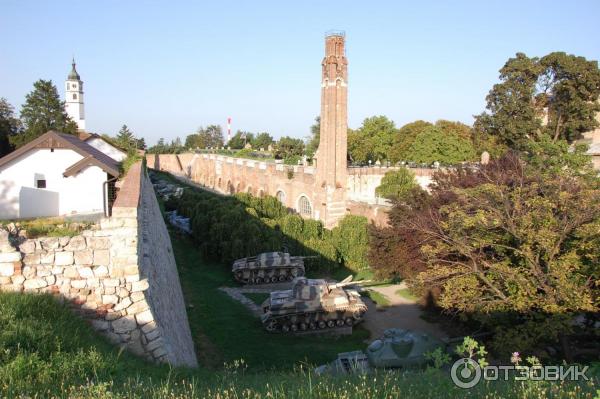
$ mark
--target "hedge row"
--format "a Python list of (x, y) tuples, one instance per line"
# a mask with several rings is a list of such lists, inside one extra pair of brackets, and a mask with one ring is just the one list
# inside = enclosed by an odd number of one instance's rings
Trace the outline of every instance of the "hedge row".
[(347, 215), (334, 230), (325, 229), (320, 221), (304, 219), (298, 215), (292, 213), (274, 197), (268, 196), (260, 198), (244, 193), (226, 197), (216, 195), (207, 191), (187, 189), (180, 199), (172, 199), (166, 204), (167, 208), (176, 209), (179, 214), (190, 218), (194, 239), (205, 256), (228, 263), (236, 259), (268, 251), (278, 251), (285, 247), (292, 255), (319, 256), (314, 260), (306, 260), (309, 267), (324, 267), (329, 269), (342, 265), (355, 271), (368, 268), (367, 258), (368, 244), (367, 219), (360, 216)]

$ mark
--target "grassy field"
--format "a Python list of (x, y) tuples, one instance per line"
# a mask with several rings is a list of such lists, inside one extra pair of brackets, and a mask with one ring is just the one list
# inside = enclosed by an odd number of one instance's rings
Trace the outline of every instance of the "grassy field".
[(292, 370), (274, 370), (254, 372), (247, 368), (244, 362), (231, 362), (216, 371), (204, 367), (197, 370), (177, 369), (147, 363), (109, 344), (92, 330), (90, 326), (53, 297), (46, 295), (0, 293), (0, 398), (79, 398), (83, 399), (148, 398), (299, 398), (365, 399), (376, 398), (551, 398), (595, 398), (598, 380), (580, 383), (514, 382), (483, 383), (468, 391), (453, 386), (447, 372), (438, 370), (378, 372), (370, 375), (342, 377), (317, 377), (310, 368), (299, 366)]
[(396, 294), (399, 296), (405, 299), (412, 301), (417, 301), (419, 298), (413, 294), (412, 293), (409, 288), (403, 288), (398, 290), (397, 289)]

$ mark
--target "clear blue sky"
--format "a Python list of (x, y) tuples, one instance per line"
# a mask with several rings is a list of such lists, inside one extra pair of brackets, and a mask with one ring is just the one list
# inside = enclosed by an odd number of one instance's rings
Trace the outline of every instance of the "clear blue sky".
[(276, 136), (306, 137), (314, 117), (319, 114), (320, 74), (324, 32), (331, 29), (346, 30), (349, 65), (349, 127), (357, 128), (365, 117), (384, 114), (400, 125), (418, 119), (434, 121), (441, 118), (472, 123), (472, 116), (484, 110), (486, 93), (498, 79), (498, 69), (518, 51), (539, 56), (555, 51), (564, 51), (596, 60), (600, 58), (600, 1), (303, 1), (168, 1), (49, 1), (1, 0), (0, 15), (0, 97), (5, 97), (19, 110), (35, 79), (52, 79), (64, 97), (64, 80), (70, 69), (71, 55), (75, 55), (85, 89), (86, 123), (89, 131), (115, 134), (124, 122), (152, 145), (159, 137), (183, 138), (201, 125), (225, 124), (228, 116), (233, 118), (233, 130), (267, 131)]

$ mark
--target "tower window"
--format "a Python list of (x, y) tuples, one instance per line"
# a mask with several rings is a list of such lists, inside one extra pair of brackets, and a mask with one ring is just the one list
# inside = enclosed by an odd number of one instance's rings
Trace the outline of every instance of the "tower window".
[(77, 94), (73, 94), (73, 99), (77, 99)]
[(285, 204), (286, 198), (285, 192), (281, 190), (276, 193), (276, 198), (283, 204)]
[(44, 179), (40, 179), (36, 180), (36, 188), (41, 189), (45, 189), (46, 187), (46, 180)]

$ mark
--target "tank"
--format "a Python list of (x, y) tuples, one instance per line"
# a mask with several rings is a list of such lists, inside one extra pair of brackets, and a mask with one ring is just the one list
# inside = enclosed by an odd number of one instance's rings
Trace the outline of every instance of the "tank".
[(304, 277), (298, 277), (293, 280), (292, 289), (272, 292), (267, 300), (262, 304), (263, 312), (261, 320), (268, 332), (290, 332), (323, 329), (355, 325), (363, 320), (363, 315), (368, 310), (356, 289), (344, 288), (361, 282), (352, 282), (352, 275), (339, 283), (329, 283), (321, 279), (308, 279)]
[(425, 365), (427, 361), (424, 354), (441, 348), (445, 351), (448, 346), (448, 342), (437, 339), (427, 334), (394, 328), (384, 331), (383, 337), (375, 340), (367, 347), (366, 351), (358, 351), (342, 353), (332, 362), (314, 369), (317, 374), (344, 374), (369, 372), (375, 369), (418, 367)]
[(304, 276), (305, 272), (304, 259), (310, 257), (292, 256), (286, 252), (266, 252), (253, 257), (242, 258), (234, 261), (232, 270), (235, 280), (244, 284), (257, 284), (290, 281), (297, 277)]

